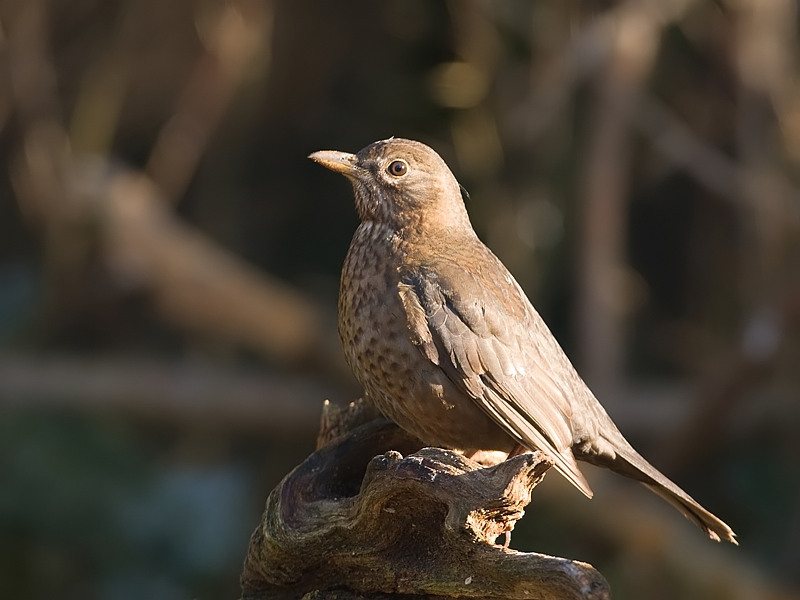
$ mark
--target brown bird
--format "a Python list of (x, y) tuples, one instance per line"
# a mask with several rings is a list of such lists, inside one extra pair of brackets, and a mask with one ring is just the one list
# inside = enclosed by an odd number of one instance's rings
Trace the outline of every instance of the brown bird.
[(557, 470), (589, 498), (593, 494), (575, 459), (611, 469), (639, 481), (673, 505), (714, 539), (736, 543), (734, 531), (646, 461), (628, 443), (573, 366), (539, 314), (501, 261), (479, 240), (470, 223), (459, 183), (439, 155), (426, 145), (412, 140), (390, 138), (367, 146), (356, 154), (324, 150), (309, 155), (312, 160), (347, 177), (353, 185), (356, 207), (361, 223), (353, 238), (343, 267), (339, 300), (339, 331), (348, 363), (370, 399), (380, 411), (427, 444), (454, 449), (513, 452), (520, 447), (539, 450), (551, 458)]

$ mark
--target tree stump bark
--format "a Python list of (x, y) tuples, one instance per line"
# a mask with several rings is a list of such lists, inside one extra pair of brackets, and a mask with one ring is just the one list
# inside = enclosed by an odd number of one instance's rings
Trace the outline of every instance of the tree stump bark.
[(511, 531), (530, 500), (531, 492), (552, 464), (539, 452), (526, 453), (487, 468), (453, 451), (423, 447), (422, 443), (382, 418), (368, 420), (371, 411), (362, 404), (354, 404), (342, 412), (334, 412), (326, 405), (318, 449), (284, 479), (268, 497), (263, 518), (252, 536), (241, 579), (243, 600), (282, 599), (337, 600), (453, 598), (572, 600), (610, 598), (609, 588), (601, 574), (588, 564), (540, 554), (516, 552), (494, 543), (499, 535)]

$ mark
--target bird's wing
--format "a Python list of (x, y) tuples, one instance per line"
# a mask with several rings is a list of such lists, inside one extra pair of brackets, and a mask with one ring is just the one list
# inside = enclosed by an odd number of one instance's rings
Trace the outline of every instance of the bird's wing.
[(482, 276), (480, 282), (475, 274), (455, 262), (437, 261), (436, 267), (422, 266), (401, 275), (400, 293), (413, 339), (425, 356), (440, 366), (451, 380), (480, 406), (513, 438), (526, 447), (539, 449), (549, 456), (558, 470), (583, 493), (591, 497), (591, 489), (579, 469), (571, 450), (573, 440), (570, 389), (565, 389), (564, 374), (572, 375), (572, 367), (546, 326), (502, 263), (487, 250), (479, 264), (494, 263), (484, 272), (492, 274), (490, 280)]

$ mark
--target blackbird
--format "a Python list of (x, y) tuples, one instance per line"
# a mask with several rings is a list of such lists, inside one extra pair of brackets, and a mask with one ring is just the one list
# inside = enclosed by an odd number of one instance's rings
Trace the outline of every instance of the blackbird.
[(502, 262), (479, 240), (470, 223), (459, 183), (439, 155), (421, 142), (392, 138), (370, 144), (356, 154), (333, 151), (318, 151), (308, 157), (351, 180), (360, 224), (353, 238), (342, 271), (339, 301), (339, 332), (348, 363), (370, 399), (382, 413), (427, 444), (451, 449), (517, 452), (520, 448), (543, 451), (552, 461), (556, 469), (589, 498), (593, 494), (575, 459), (610, 469), (639, 481), (672, 504), (713, 539), (736, 543), (734, 531), (646, 461), (629, 444), (579, 375), (538, 313)]

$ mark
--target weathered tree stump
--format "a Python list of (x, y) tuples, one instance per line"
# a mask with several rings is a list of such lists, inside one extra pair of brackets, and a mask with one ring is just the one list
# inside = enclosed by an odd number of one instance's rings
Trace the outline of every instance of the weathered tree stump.
[(361, 423), (371, 414), (359, 404), (340, 414), (325, 410), (319, 448), (281, 482), (269, 496), (262, 521), (252, 536), (241, 579), (243, 599), (371, 600), (380, 599), (467, 598), (568, 600), (610, 598), (608, 586), (601, 574), (588, 564), (540, 554), (518, 552), (493, 544), (499, 535), (511, 530), (529, 502), (532, 490), (552, 464), (540, 453), (527, 453), (488, 468), (449, 450), (427, 448), (393, 424), (380, 418)]

